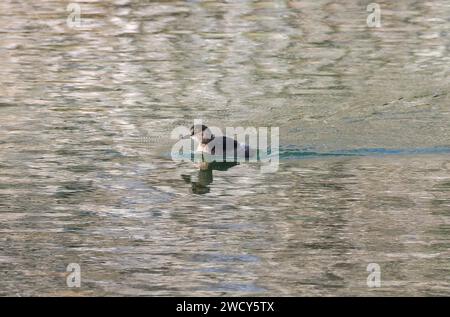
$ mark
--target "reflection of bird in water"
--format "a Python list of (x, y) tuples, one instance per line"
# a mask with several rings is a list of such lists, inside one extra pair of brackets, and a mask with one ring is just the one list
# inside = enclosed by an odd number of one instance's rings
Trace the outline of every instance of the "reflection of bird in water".
[(182, 175), (183, 180), (187, 183), (190, 183), (192, 186), (192, 192), (196, 194), (205, 194), (210, 192), (209, 186), (213, 181), (213, 170), (225, 171), (234, 166), (239, 164), (236, 162), (219, 162), (213, 161), (215, 162), (201, 162), (199, 167), (198, 176), (198, 181), (192, 181), (190, 175)]

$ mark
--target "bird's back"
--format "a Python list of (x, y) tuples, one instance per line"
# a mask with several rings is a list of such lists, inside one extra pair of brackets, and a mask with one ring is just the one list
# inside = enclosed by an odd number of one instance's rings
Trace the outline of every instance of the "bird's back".
[(217, 156), (221, 156), (225, 159), (242, 158), (249, 158), (249, 148), (247, 145), (243, 145), (238, 142), (234, 139), (224, 136), (218, 137), (212, 140), (208, 145), (211, 149), (211, 154)]

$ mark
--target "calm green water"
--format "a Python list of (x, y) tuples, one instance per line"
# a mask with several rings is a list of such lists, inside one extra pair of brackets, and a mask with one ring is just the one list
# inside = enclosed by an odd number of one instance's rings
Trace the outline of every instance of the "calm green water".
[[(81, 3), (81, 27), (67, 27), (67, 1), (22, 2), (6, 0), (0, 5), (0, 295), (16, 296), (169, 295), (327, 295), (450, 295), (450, 66), (450, 1), (380, 1), (382, 28), (367, 28), (367, 1), (212, 1), (93, 1)], [(241, 164), (224, 171), (202, 172), (192, 163), (173, 162), (168, 154), (174, 141), (168, 135), (178, 125), (190, 126), (195, 118), (222, 128), (229, 126), (280, 127), (281, 158), (278, 173), (261, 173), (259, 164)], [(77, 262), (81, 268), (81, 288), (70, 288), (66, 284), (66, 266)], [(381, 265), (381, 289), (366, 286), (368, 263)]]

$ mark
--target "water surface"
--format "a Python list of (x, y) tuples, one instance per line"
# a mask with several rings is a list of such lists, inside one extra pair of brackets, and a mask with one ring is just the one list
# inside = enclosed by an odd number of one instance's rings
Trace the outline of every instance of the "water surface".
[[(382, 9), (382, 28), (367, 28), (367, 1), (201, 1), (82, 1), (81, 27), (67, 27), (66, 1), (47, 0), (34, 3), (5, 0), (0, 5), (0, 295), (18, 296), (167, 295), (306, 295), (450, 295), (449, 245), (450, 241), (450, 124), (449, 1), (378, 1)], [(190, 126), (195, 118), (222, 128), (229, 126), (280, 127), (281, 158), (278, 173), (262, 173), (258, 163), (244, 164), (220, 170), (200, 171), (193, 163), (172, 161), (168, 156), (173, 142), (168, 135), (178, 125)], [(82, 275), (81, 289), (66, 287), (66, 268), (69, 263), (80, 263)], [(367, 288), (367, 264), (376, 262), (381, 266), (382, 288)]]

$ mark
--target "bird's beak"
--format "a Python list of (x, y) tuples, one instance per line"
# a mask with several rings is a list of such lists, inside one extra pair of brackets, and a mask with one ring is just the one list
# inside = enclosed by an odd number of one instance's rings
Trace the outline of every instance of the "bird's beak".
[(181, 136), (180, 140), (183, 139), (190, 139), (191, 137), (191, 135), (186, 135), (182, 137)]

